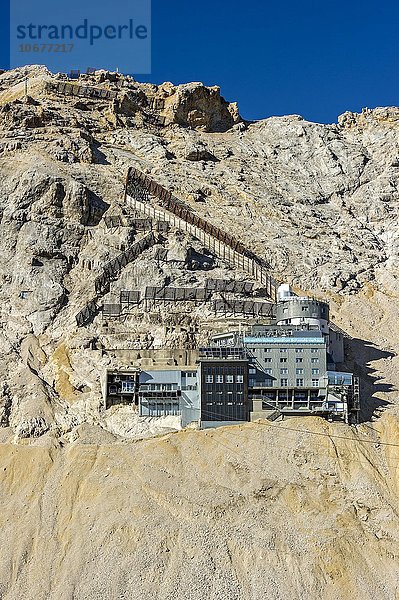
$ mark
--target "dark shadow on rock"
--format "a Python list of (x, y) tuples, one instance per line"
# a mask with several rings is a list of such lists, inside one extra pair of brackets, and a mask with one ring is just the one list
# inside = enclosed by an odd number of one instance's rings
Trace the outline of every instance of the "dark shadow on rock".
[(92, 150), (95, 164), (108, 165), (112, 164), (107, 160), (107, 159), (105, 155), (100, 149), (101, 144), (95, 140), (92, 144)]
[(382, 411), (392, 403), (380, 396), (393, 392), (397, 389), (392, 384), (376, 374), (377, 370), (372, 367), (371, 363), (383, 359), (391, 359), (396, 355), (391, 351), (381, 350), (370, 342), (357, 338), (345, 338), (345, 357), (346, 355), (345, 367), (359, 377), (360, 391), (360, 404), (361, 408), (359, 418), (359, 422), (366, 422), (379, 417)]
[(215, 258), (209, 250), (203, 249), (202, 253), (197, 252), (194, 248), (190, 247), (188, 250), (187, 255), (186, 265), (189, 270), (209, 270), (215, 268)]
[(88, 226), (97, 226), (103, 217), (106, 211), (110, 208), (110, 204), (105, 202), (95, 193), (91, 190), (89, 190), (89, 209)]

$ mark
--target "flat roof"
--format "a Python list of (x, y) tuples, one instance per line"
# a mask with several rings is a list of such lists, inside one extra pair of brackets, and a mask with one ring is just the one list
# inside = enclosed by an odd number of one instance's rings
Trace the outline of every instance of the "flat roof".
[(294, 337), (290, 336), (284, 337), (266, 337), (244, 337), (244, 343), (247, 344), (275, 345), (279, 344), (286, 345), (299, 345), (303, 344), (322, 345), (327, 345), (323, 337)]

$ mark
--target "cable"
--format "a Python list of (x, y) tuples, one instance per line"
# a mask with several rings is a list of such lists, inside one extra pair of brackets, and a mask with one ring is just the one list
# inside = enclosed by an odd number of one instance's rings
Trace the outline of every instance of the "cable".
[[(317, 432), (309, 430), (275, 425), (270, 422), (266, 423), (258, 421), (248, 422), (248, 423), (275, 428), (279, 430), (293, 431), (299, 433), (305, 433), (309, 435), (313, 435), (337, 439), (342, 439), (353, 442), (372, 444), (377, 444), (383, 446), (399, 447), (399, 443), (377, 441), (375, 440), (369, 440), (365, 438), (359, 439), (353, 438), (346, 436), (321, 432)], [(241, 424), (247, 424), (239, 419), (233, 418), (229, 415), (207, 410), (202, 412), (202, 414), (211, 415), (223, 416), (227, 417), (225, 422), (233, 422), (237, 421)], [(211, 421), (214, 423), (218, 423), (218, 421)]]
[[(273, 427), (282, 430), (292, 431), (318, 435), (322, 435), (329, 438), (337, 437), (341, 439), (345, 439), (349, 441), (379, 445), (385, 445), (397, 447), (399, 446), (399, 444), (390, 443), (361, 439), (356, 439), (345, 436), (340, 436), (332, 434), (322, 433), (319, 434), (312, 431), (286, 427), (281, 427), (270, 423), (252, 422), (254, 424)], [(383, 455), (383, 465), (374, 465), (377, 470), (381, 468), (398, 468), (399, 458), (390, 457), (388, 461)], [(245, 430), (242, 430), (238, 433), (230, 429), (227, 435), (229, 436), (236, 436), (236, 439), (246, 438), (247, 440), (254, 441), (253, 437), (245, 433)], [(235, 448), (231, 447), (212, 436), (210, 438), (218, 445), (223, 446), (235, 454), (239, 455), (239, 451)], [(362, 461), (360, 458), (352, 459), (347, 462), (356, 463), (363, 465), (369, 465), (371, 461), (367, 460)], [(293, 450), (294, 446), (279, 444), (279, 446)], [(240, 421), (240, 424), (246, 425), (248, 423)], [(215, 425), (219, 422), (214, 421)], [(201, 431), (210, 431), (208, 429)], [(211, 414), (209, 410), (207, 414)]]
[(383, 446), (390, 446), (399, 448), (399, 443), (377, 441), (375, 440), (369, 440), (365, 438), (360, 439), (352, 438), (346, 436), (321, 432), (317, 432), (304, 429), (300, 429), (287, 427), (281, 427), (270, 423), (254, 422), (259, 425), (272, 427), (277, 428), (280, 430), (284, 430), (291, 431), (313, 435), (337, 439), (343, 439), (348, 441), (361, 443), (372, 444), (377, 444)]

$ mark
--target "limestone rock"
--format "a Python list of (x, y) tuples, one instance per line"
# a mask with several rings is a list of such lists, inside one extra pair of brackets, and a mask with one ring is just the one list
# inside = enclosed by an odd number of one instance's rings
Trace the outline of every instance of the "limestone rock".
[[(237, 106), (224, 102), (219, 89), (195, 83), (178, 86), (141, 84), (129, 77), (103, 72), (82, 77), (79, 84), (115, 91), (117, 97), (111, 101), (49, 93), (45, 83), (65, 81), (64, 75), (54, 76), (42, 67), (31, 67), (0, 74), (0, 138), (2, 179), (0, 187), (0, 350), (4, 372), (0, 403), (2, 423), (17, 428), (19, 418), (25, 432), (63, 431), (65, 436), (82, 423), (98, 424), (102, 400), (101, 377), (114, 359), (105, 352), (112, 343), (118, 349), (158, 345), (192, 344), (185, 337), (201, 318), (201, 308), (181, 307), (181, 315), (160, 307), (162, 324), (139, 308), (128, 318), (129, 340), (124, 325), (111, 321), (103, 325), (100, 314), (86, 331), (77, 331), (75, 316), (94, 296), (94, 281), (105, 264), (131, 245), (137, 234), (128, 224), (131, 216), (124, 200), (124, 182), (128, 166), (137, 166), (187, 203), (195, 213), (237, 236), (270, 264), (275, 276), (303, 290), (323, 296), (331, 302), (335, 317), (358, 339), (366, 340), (376, 348), (390, 346), (397, 355), (399, 350), (389, 323), (397, 320), (399, 153), (398, 109), (390, 107), (343, 115), (338, 124), (322, 125), (307, 122), (297, 114), (250, 123), (240, 122)], [(205, 270), (215, 277), (231, 277), (232, 273), (189, 235), (174, 230), (164, 236), (164, 241), (125, 269), (98, 303), (118, 303), (121, 290), (135, 289), (143, 293), (147, 285), (204, 286)], [(23, 409), (24, 389), (16, 389), (14, 380), (7, 373), (18, 372), (21, 359), (28, 370), (28, 383), (41, 400), (38, 409)], [(398, 379), (391, 361), (382, 358), (376, 367), (380, 377), (387, 377), (392, 388)], [(358, 357), (360, 371), (377, 355), (368, 346)], [(394, 389), (380, 393), (384, 402), (388, 397), (397, 411)], [(104, 217), (117, 215), (121, 225), (109, 228)], [(25, 100), (24, 77), (29, 76), (29, 98)], [(40, 116), (41, 127), (27, 126)], [(126, 425), (126, 432), (137, 431), (136, 425)], [(371, 395), (365, 403), (375, 404)], [(173, 338), (171, 328), (179, 328)]]

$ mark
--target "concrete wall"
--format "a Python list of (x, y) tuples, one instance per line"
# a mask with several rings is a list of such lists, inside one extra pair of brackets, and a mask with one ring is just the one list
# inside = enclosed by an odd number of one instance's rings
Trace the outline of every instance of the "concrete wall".
[(344, 351), (344, 339), (342, 334), (331, 329), (330, 328), (329, 335), (329, 352), (332, 357), (334, 362), (337, 364), (344, 362), (345, 358)]
[(247, 423), (247, 421), (201, 421), (200, 424), (201, 429), (209, 429), (217, 427), (227, 426), (240, 425)]

